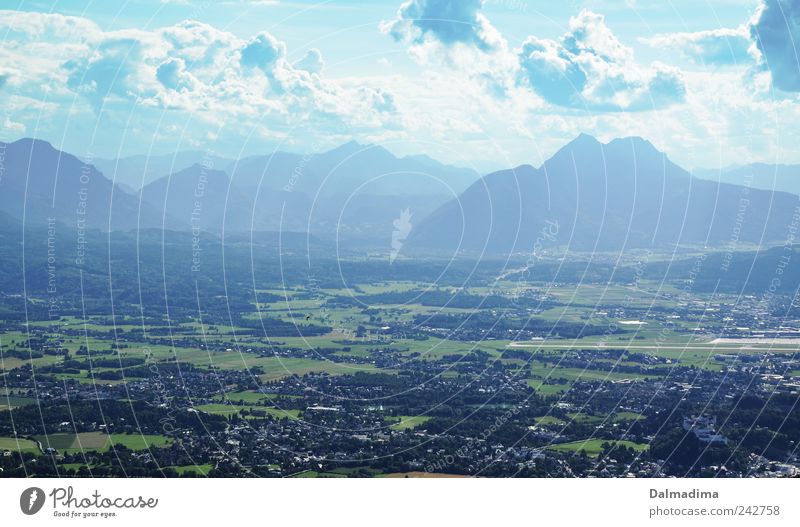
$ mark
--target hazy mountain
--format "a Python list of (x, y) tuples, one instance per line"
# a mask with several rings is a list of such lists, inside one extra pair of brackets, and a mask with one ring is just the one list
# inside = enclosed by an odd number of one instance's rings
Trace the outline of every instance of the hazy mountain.
[(393, 222), (406, 207), (418, 218), (422, 218), (465, 189), (480, 176), (474, 171), (445, 165), (425, 156), (397, 157), (383, 147), (350, 142), (330, 151), (314, 155), (304, 155), (282, 152), (246, 158), (232, 165), (232, 183), (246, 194), (255, 212), (253, 228), (273, 230), (308, 230), (321, 235), (363, 239), (390, 239)]
[[(154, 212), (146, 204), (140, 209), (138, 199), (117, 187), (92, 165), (87, 164), (70, 154), (57, 150), (45, 141), (25, 138), (9, 144), (0, 143), (0, 147), (4, 150), (3, 169), (0, 179), (0, 210), (19, 221), (29, 225), (47, 224), (51, 219), (74, 228), (81, 226), (108, 230), (110, 220), (111, 229), (133, 229), (137, 227), (137, 219), (141, 218), (141, 227), (156, 226)], [(166, 225), (173, 225), (169, 217)]]
[(89, 161), (107, 177), (126, 190), (136, 192), (145, 186), (164, 176), (178, 172), (195, 164), (201, 164), (210, 168), (221, 170), (227, 170), (231, 164), (232, 160), (201, 151), (182, 151), (163, 155), (136, 155), (112, 159), (93, 159)]
[(264, 193), (268, 191), (283, 191), (285, 187), (293, 188), (292, 179), (295, 173), (301, 178), (307, 170), (307, 160), (302, 155), (278, 151), (271, 154), (247, 157), (232, 163), (230, 169), (232, 180), (238, 187), (250, 193)]
[(420, 219), (479, 177), (473, 171), (444, 165), (426, 156), (397, 157), (381, 147), (360, 145), (354, 141), (322, 154), (302, 155), (284, 152), (248, 157), (235, 162), (198, 151), (187, 151), (166, 155), (138, 155), (115, 159), (95, 159), (90, 163), (56, 150), (46, 142), (24, 139), (4, 146), (5, 156), (0, 182), (0, 211), (21, 222), (44, 224), (52, 218), (70, 227), (77, 222), (76, 210), (86, 204), (86, 227), (108, 229), (111, 209), (112, 229), (155, 228), (185, 229), (193, 227), (219, 232), (225, 227), (227, 232), (274, 231), (314, 232), (329, 238), (340, 235), (346, 238), (369, 238), (373, 232), (391, 232), (391, 222), (407, 207)]
[(160, 212), (158, 217), (171, 216), (177, 220), (180, 228), (196, 228), (218, 232), (224, 227), (242, 231), (249, 224), (252, 206), (239, 189), (231, 185), (228, 175), (224, 171), (210, 169), (196, 164), (173, 174), (159, 179), (145, 186), (140, 192), (141, 200)]
[(693, 175), (704, 179), (745, 186), (758, 189), (780, 191), (800, 195), (800, 165), (772, 164), (758, 163), (716, 170), (700, 169), (693, 171)]
[(739, 186), (694, 178), (641, 138), (625, 138), (602, 144), (589, 135), (581, 135), (560, 150), (539, 168), (524, 165), (515, 169), (492, 173), (475, 183), (460, 196), (444, 205), (411, 230), (406, 249), (488, 251), (497, 253), (530, 252), (535, 248), (558, 246), (579, 250), (617, 250), (625, 248), (668, 247), (676, 244), (723, 245), (784, 242), (799, 197), (787, 193), (752, 190)]
[(246, 158), (232, 166), (232, 181), (242, 189), (285, 189), (297, 192), (303, 192), (311, 196), (318, 194), (326, 196), (338, 194), (391, 195), (404, 196), (415, 195), (434, 196), (455, 196), (480, 177), (473, 170), (444, 165), (426, 156), (397, 157), (381, 146), (359, 144), (353, 141), (327, 152), (313, 155), (302, 155), (283, 152)]

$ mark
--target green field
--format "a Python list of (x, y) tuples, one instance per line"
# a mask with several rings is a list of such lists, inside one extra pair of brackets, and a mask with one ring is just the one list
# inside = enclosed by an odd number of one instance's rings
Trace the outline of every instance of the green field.
[(124, 446), (132, 450), (144, 450), (150, 448), (159, 448), (169, 446), (173, 441), (171, 438), (161, 435), (123, 434), (111, 434), (109, 448), (119, 445)]
[(84, 432), (79, 434), (69, 433), (59, 433), (39, 436), (35, 438), (42, 443), (43, 448), (54, 448), (61, 454), (72, 454), (87, 451), (107, 451), (117, 445), (124, 446), (132, 450), (142, 450), (152, 447), (165, 447), (173, 441), (166, 436), (156, 435), (126, 434), (113, 434), (109, 435), (102, 432)]
[(179, 475), (183, 475), (189, 473), (193, 473), (202, 476), (206, 476), (214, 467), (210, 464), (205, 464), (201, 465), (173, 466), (163, 468), (167, 469), (168, 468), (176, 471)]
[(398, 431), (413, 429), (423, 424), (432, 418), (428, 416), (394, 416), (392, 417), (386, 417), (386, 421), (395, 423), (388, 428)]
[(550, 450), (565, 453), (572, 453), (585, 452), (587, 456), (596, 457), (600, 455), (603, 451), (602, 444), (607, 443), (632, 448), (638, 452), (646, 451), (649, 445), (636, 443), (629, 441), (618, 441), (603, 439), (588, 439), (552, 445), (547, 447)]
[(566, 381), (604, 381), (608, 382), (626, 380), (637, 380), (650, 377), (654, 379), (658, 375), (647, 375), (635, 373), (619, 373), (610, 371), (574, 368), (564, 368), (557, 366), (546, 366), (540, 363), (535, 363), (531, 368), (531, 372), (534, 377), (546, 380), (562, 379)]
[(625, 411), (615, 413), (613, 416), (613, 422), (624, 422), (633, 421), (641, 419), (645, 419), (643, 415), (633, 412)]
[(37, 403), (35, 398), (14, 396), (8, 396), (0, 395), (0, 411), (7, 410)]
[(108, 443), (108, 435), (102, 432), (85, 432), (80, 434), (68, 433), (59, 433), (37, 436), (36, 439), (41, 443), (43, 448), (53, 448), (62, 454), (70, 454), (90, 450), (106, 450)]
[(247, 405), (236, 405), (220, 403), (213, 403), (194, 407), (198, 410), (212, 414), (228, 417), (245, 411), (249, 413), (255, 412), (263, 412), (277, 419), (287, 418), (292, 419), (298, 419), (301, 414), (300, 410), (294, 409), (284, 409), (271, 407)]
[(227, 401), (239, 403), (258, 403), (267, 400), (273, 399), (278, 396), (275, 394), (266, 394), (254, 391), (241, 391), (239, 392), (229, 392), (219, 396), (215, 397), (215, 400), (223, 401)]
[(331, 472), (321, 472), (315, 471), (308, 470), (300, 472), (287, 476), (287, 477), (294, 478), (346, 478), (348, 475), (339, 473)]
[(9, 450), (15, 452), (24, 452), (39, 453), (38, 445), (33, 441), (29, 439), (8, 437), (0, 437), (0, 451)]
[(589, 415), (578, 412), (573, 413), (569, 413), (568, 416), (570, 420), (580, 423), (591, 424), (597, 424), (602, 422), (606, 420), (606, 416)]
[(537, 425), (563, 425), (567, 423), (561, 418), (550, 415), (547, 416), (537, 417), (535, 421)]

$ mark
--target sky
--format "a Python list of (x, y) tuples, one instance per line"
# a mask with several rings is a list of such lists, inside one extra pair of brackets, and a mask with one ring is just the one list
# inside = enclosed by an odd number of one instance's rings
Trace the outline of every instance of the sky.
[(37, 1), (3, 0), (0, 4), (0, 141), (36, 136), (85, 159), (196, 149), (232, 158), (280, 150), (313, 153), (350, 141), (381, 145), (398, 154), (424, 153), (445, 162), (487, 170), (542, 162), (579, 133), (589, 133), (604, 141), (634, 135), (645, 137), (685, 168), (715, 168), (754, 162), (800, 164), (800, 0), (591, 0), (401, 0), (341, 1), (224, 0)]

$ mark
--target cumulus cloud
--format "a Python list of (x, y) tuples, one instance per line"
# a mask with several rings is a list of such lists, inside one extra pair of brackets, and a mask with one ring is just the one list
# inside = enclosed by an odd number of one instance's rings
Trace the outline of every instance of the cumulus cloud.
[(0, 27), (3, 31), (4, 39), (12, 41), (20, 39), (33, 40), (41, 40), (56, 37), (68, 39), (72, 41), (88, 39), (100, 29), (92, 20), (81, 17), (64, 15), (56, 13), (31, 13), (22, 11), (0, 10)]
[(752, 57), (749, 50), (752, 44), (747, 26), (742, 26), (738, 28), (723, 28), (694, 32), (688, 32), (661, 34), (640, 40), (646, 44), (655, 48), (671, 51), (675, 51), (697, 63), (708, 65), (734, 65), (752, 62)]
[(187, 90), (191, 91), (195, 89), (197, 85), (197, 80), (186, 69), (186, 65), (184, 59), (180, 58), (169, 58), (160, 64), (156, 70), (156, 77), (159, 82), (168, 89), (177, 90)]
[(759, 54), (760, 64), (771, 73), (773, 86), (783, 91), (794, 92), (800, 91), (800, 4), (795, 0), (763, 0), (750, 24), (750, 34), (756, 45)]
[(310, 73), (317, 74), (321, 73), (324, 67), (324, 61), (321, 52), (317, 49), (310, 49), (304, 56), (303, 58), (295, 62), (293, 65), (295, 69), (306, 71)]
[(2, 127), (4, 131), (4, 135), (9, 134), (9, 135), (14, 134), (18, 136), (25, 133), (26, 129), (25, 125), (21, 123), (13, 121), (8, 117), (6, 116), (3, 122)]
[(407, 0), (400, 7), (394, 20), (382, 23), (379, 27), (384, 33), (409, 46), (409, 54), (417, 62), (423, 65), (433, 65), (440, 69), (445, 68), (462, 87), (462, 91), (469, 90), (466, 85), (475, 86), (494, 97), (506, 98), (513, 91), (518, 64), (515, 55), (510, 51), (506, 40), (480, 11), (484, 0)]
[(500, 35), (484, 15), (479, 12), (484, 0), (408, 0), (400, 6), (395, 20), (380, 25), (383, 31), (393, 36), (396, 40), (421, 45), (430, 41), (436, 41), (445, 45), (465, 44), (471, 46), (475, 46), (484, 51), (496, 50), (501, 43)]
[[(345, 86), (322, 76), (323, 58), (318, 50), (311, 50), (294, 65), (288, 60), (286, 45), (265, 31), (244, 39), (205, 23), (189, 20), (170, 26), (149, 30), (130, 29), (107, 31), (84, 19), (35, 13), (0, 12), (0, 31), (6, 30), (10, 36), (0, 50), (1, 73), (11, 79), (3, 91), (13, 89), (13, 95), (35, 101), (62, 101), (65, 110), (84, 100), (99, 115), (118, 111), (125, 116), (135, 109), (141, 112), (151, 109), (160, 112), (166, 109), (186, 112), (212, 126), (219, 126), (228, 119), (265, 129), (269, 134), (316, 125), (315, 134), (325, 134), (321, 124), (328, 124), (328, 130), (365, 129), (395, 122), (393, 96), (385, 91)], [(315, 122), (310, 116), (324, 116)]]
[(245, 66), (257, 67), (264, 71), (271, 71), (278, 61), (283, 59), (286, 54), (286, 50), (285, 46), (282, 42), (278, 42), (275, 38), (267, 33), (262, 32), (249, 41), (245, 47), (241, 50), (241, 63)]
[(570, 19), (568, 31), (559, 41), (529, 37), (523, 44), (518, 53), (520, 67), (520, 80), (529, 86), (550, 103), (567, 107), (585, 108), (604, 111), (636, 111), (664, 107), (683, 100), (686, 92), (683, 77), (677, 69), (658, 63), (643, 67), (635, 62), (633, 50), (621, 43), (605, 23), (603, 16), (584, 9), (578, 16)]
[(97, 110), (101, 107), (105, 99), (111, 96), (118, 96), (122, 98), (133, 98), (156, 95), (151, 86), (148, 86), (147, 77), (139, 75), (145, 52), (145, 43), (138, 38), (126, 36), (107, 38), (99, 43), (92, 54), (88, 54), (77, 59), (66, 61), (63, 66), (69, 73), (67, 84), (71, 89), (85, 96)]

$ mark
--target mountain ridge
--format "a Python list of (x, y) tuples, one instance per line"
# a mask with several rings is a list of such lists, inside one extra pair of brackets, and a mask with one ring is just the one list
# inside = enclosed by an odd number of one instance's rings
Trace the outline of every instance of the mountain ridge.
[[(556, 152), (537, 169), (527, 165), (487, 175), (454, 200), (445, 204), (423, 221), (409, 236), (409, 250), (432, 250), (507, 253), (533, 251), (536, 246), (559, 246), (580, 251), (613, 250), (691, 245), (717, 245), (743, 243), (776, 243), (786, 238), (786, 230), (798, 201), (797, 196), (779, 192), (770, 192), (694, 178), (648, 141), (638, 137), (619, 138), (604, 144), (588, 134), (581, 134)], [(558, 235), (540, 236), (548, 224), (559, 224)], [(740, 202), (746, 199), (748, 206), (742, 218), (737, 219)]]

